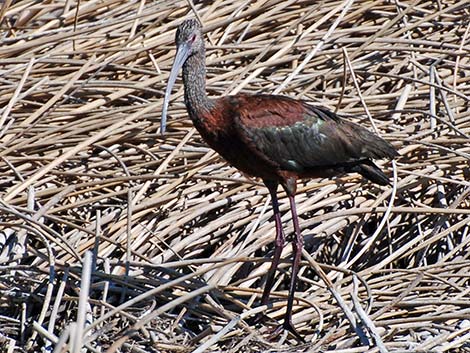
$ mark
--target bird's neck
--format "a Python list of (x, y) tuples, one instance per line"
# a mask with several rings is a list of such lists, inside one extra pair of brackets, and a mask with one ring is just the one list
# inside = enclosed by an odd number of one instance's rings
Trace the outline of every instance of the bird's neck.
[(199, 120), (203, 119), (204, 113), (210, 112), (211, 104), (206, 92), (206, 76), (205, 55), (204, 51), (193, 54), (188, 58), (183, 66), (183, 78), (185, 90), (184, 98), (187, 109), (192, 120)]

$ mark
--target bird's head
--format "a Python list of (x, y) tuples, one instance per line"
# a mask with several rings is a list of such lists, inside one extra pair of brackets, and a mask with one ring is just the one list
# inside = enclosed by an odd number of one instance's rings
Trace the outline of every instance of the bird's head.
[(175, 40), (177, 48), (177, 52), (174, 61), (169, 77), (164, 99), (161, 120), (161, 133), (165, 133), (167, 110), (171, 91), (175, 82), (179, 71), (189, 57), (199, 52), (204, 51), (204, 44), (201, 24), (195, 19), (188, 19), (180, 24), (176, 32)]
[(188, 19), (181, 23), (177, 29), (175, 37), (175, 41), (178, 51), (182, 50), (186, 50), (189, 52), (188, 56), (189, 56), (204, 49), (204, 45), (202, 35), (202, 29), (201, 25), (198, 20), (194, 19)]

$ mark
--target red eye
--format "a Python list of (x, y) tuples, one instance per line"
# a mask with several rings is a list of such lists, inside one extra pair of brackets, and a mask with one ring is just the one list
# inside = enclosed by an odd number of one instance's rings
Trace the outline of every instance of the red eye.
[(196, 34), (193, 34), (190, 38), (190, 42), (194, 42), (196, 38)]

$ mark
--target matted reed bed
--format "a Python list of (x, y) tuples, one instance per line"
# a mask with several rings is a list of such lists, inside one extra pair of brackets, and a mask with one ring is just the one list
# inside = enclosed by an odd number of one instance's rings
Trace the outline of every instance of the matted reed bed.
[[(73, 351), (113, 352), (470, 352), (470, 185), (469, 181), (470, 137), (470, 35), (470, 4), (465, 1), (225, 1), (22, 0), (1, 2), (0, 91), (0, 344), (3, 352)], [(183, 104), (181, 80), (173, 94), (167, 135), (160, 135), (159, 126), (163, 92), (175, 52), (174, 30), (187, 17), (199, 17), (206, 31), (209, 94), (213, 97), (237, 92), (286, 94), (328, 107), (365, 125), (396, 146), (401, 155), (396, 161), (396, 180), (391, 187), (377, 187), (354, 174), (299, 182), (298, 205), (305, 245), (294, 309), (294, 324), (306, 342), (273, 333), (284, 314), (290, 270), (291, 246), (285, 248), (269, 307), (258, 307), (273, 248), (274, 228), (268, 191), (259, 181), (240, 174), (209, 149), (189, 121)], [(292, 229), (287, 197), (280, 192), (284, 226), (290, 237)], [(255, 326), (248, 320), (262, 310), (270, 319)], [(381, 162), (382, 167), (393, 180), (392, 163)]]

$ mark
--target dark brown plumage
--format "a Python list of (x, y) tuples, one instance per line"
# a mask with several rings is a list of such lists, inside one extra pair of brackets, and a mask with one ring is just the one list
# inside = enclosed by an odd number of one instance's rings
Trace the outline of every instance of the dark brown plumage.
[(277, 190), (279, 183), (284, 188), (289, 198), (294, 226), (295, 235), (293, 244), (294, 254), (291, 280), (284, 327), (299, 337), (291, 322), (292, 308), (298, 270), (303, 243), (297, 216), (294, 197), (296, 192), (297, 178), (327, 177), (350, 172), (356, 172), (373, 182), (382, 185), (390, 184), (387, 176), (373, 163), (372, 159), (393, 158), (398, 155), (395, 148), (379, 137), (359, 125), (344, 119), (324, 108), (313, 106), (304, 101), (276, 95), (243, 95), (227, 96), (216, 99), (208, 99), (205, 88), (205, 48), (200, 25), (196, 20), (186, 20), (179, 27), (176, 34), (177, 53), (170, 75), (163, 106), (161, 132), (165, 132), (167, 108), (170, 94), (180, 68), (183, 67), (183, 78), (185, 90), (185, 102), (190, 118), (205, 141), (225, 159), (231, 164), (247, 174), (261, 178), (270, 191), (276, 228), (276, 240), (272, 264), (268, 274), (261, 302), (267, 304), (285, 239), (280, 216), (277, 197)]

